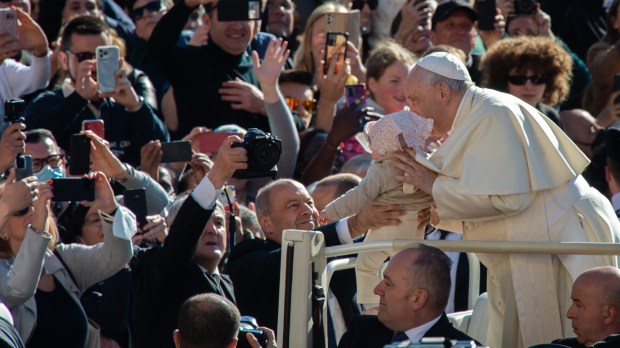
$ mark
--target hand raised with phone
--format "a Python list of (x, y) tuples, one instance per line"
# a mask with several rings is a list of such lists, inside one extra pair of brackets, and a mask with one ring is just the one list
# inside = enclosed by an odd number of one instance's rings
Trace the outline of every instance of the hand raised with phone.
[(4, 172), (12, 166), (13, 161), (18, 154), (23, 154), (25, 151), (25, 142), (26, 136), (23, 131), (27, 127), (22, 123), (13, 123), (6, 128), (2, 134), (2, 137), (0, 141), (0, 172)]
[(127, 73), (123, 67), (123, 58), (120, 63), (121, 68), (114, 73), (116, 85), (113, 92), (100, 93), (100, 96), (106, 98), (114, 98), (115, 101), (124, 106), (128, 111), (133, 112), (138, 111), (142, 104), (139, 97), (133, 88), (127, 77)]
[(93, 132), (89, 130), (81, 132), (90, 139), (91, 171), (100, 171), (108, 177), (118, 179), (125, 177), (127, 174), (127, 170), (125, 166), (111, 151), (108, 147), (107, 143)]
[(23, 180), (16, 180), (15, 171), (16, 170), (12, 169), (5, 183), (2, 195), (0, 195), (0, 212), (4, 214), (11, 215), (32, 205), (36, 201), (38, 194), (38, 182), (35, 176), (22, 179)]
[(47, 223), (49, 215), (49, 203), (53, 196), (51, 182), (42, 182), (38, 184), (38, 193), (36, 201), (34, 203), (34, 209), (32, 221), (31, 223), (34, 228), (40, 231), (47, 230)]
[(95, 197), (94, 201), (82, 201), (81, 204), (88, 207), (95, 207), (95, 209), (107, 214), (112, 215), (118, 207), (118, 203), (116, 201), (115, 196), (107, 177), (103, 172), (94, 171), (82, 177), (93, 180), (94, 184)]
[(19, 8), (13, 7), (17, 14), (18, 24), (19, 42), (22, 49), (30, 51), (37, 57), (43, 57), (47, 55), (49, 50), (48, 47), (48, 41), (42, 29), (28, 14)]

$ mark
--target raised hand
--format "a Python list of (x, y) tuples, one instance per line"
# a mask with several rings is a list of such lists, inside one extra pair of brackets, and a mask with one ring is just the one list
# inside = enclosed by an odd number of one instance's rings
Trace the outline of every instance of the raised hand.
[(37, 57), (45, 57), (48, 53), (48, 41), (42, 29), (27, 13), (17, 7), (13, 7), (17, 14), (19, 39), (20, 45), (22, 49), (30, 51)]
[(207, 175), (213, 186), (217, 189), (222, 188), (226, 181), (230, 179), (236, 170), (247, 168), (247, 151), (241, 147), (232, 147), (233, 144), (242, 142), (242, 139), (233, 135), (226, 139), (220, 148), (212, 168)]
[(287, 49), (288, 42), (281, 39), (275, 40), (271, 40), (267, 49), (263, 62), (261, 63), (256, 51), (252, 52), (253, 69), (263, 91), (265, 102), (272, 103), (278, 100), (277, 89), (279, 75), (289, 56), (291, 51)]
[[(127, 111), (133, 112), (137, 111), (142, 107), (142, 103), (127, 77), (127, 72), (122, 68), (115, 72), (116, 86), (113, 92), (107, 93), (101, 93), (100, 97), (110, 97), (115, 99), (115, 101), (126, 107)], [(122, 59), (121, 61), (121, 67), (122, 65)]]
[(225, 101), (231, 102), (231, 108), (238, 110), (245, 110), (252, 113), (266, 114), (266, 112), (263, 101), (264, 101), (264, 96), (262, 91), (255, 86), (240, 79), (236, 78), (235, 80), (223, 82), (222, 86), (219, 90), (222, 100)]
[(2, 134), (2, 137), (0, 141), (0, 172), (4, 172), (11, 167), (14, 160), (18, 154), (23, 154), (25, 150), (25, 142), (26, 136), (23, 130), (27, 129), (24, 123), (15, 123), (7, 127)]
[(90, 149), (92, 163), (90, 168), (94, 171), (101, 171), (108, 177), (118, 179), (124, 178), (127, 174), (127, 170), (125, 166), (110, 150), (106, 142), (90, 130), (81, 132), (90, 139), (91, 151)]

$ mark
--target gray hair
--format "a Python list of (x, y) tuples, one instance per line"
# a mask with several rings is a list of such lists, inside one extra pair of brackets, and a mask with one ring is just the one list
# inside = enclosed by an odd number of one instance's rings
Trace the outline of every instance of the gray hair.
[(437, 83), (444, 82), (450, 89), (453, 92), (461, 93), (468, 89), (471, 86), (475, 84), (471, 81), (459, 80), (449, 78), (419, 66), (417, 66), (420, 76), (424, 81), (434, 87)]

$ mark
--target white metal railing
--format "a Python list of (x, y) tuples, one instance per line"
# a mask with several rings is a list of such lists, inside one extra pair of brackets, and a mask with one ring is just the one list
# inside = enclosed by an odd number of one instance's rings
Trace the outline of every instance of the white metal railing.
[[(282, 248), (279, 311), (277, 332), (278, 346), (283, 347), (307, 348), (324, 346), (313, 344), (313, 326), (311, 302), (313, 281), (326, 290), (328, 281), (334, 271), (354, 267), (355, 258), (345, 258), (328, 265), (327, 258), (349, 255), (362, 251), (391, 250), (400, 251), (420, 242), (440, 249), (447, 252), (490, 253), (541, 254), (608, 255), (620, 255), (620, 244), (606, 243), (539, 242), (491, 241), (433, 240), (414, 241), (410, 240), (378, 241), (358, 243), (329, 247), (325, 247), (323, 233), (315, 231), (287, 230), (283, 233)], [(478, 290), (473, 288), (470, 280), (470, 308), (473, 304), (472, 296), (477, 297)], [(326, 301), (323, 305), (323, 322), (327, 323)], [(471, 264), (478, 264), (470, 259), (470, 276), (471, 274)], [(324, 337), (327, 337), (326, 327), (323, 327)]]

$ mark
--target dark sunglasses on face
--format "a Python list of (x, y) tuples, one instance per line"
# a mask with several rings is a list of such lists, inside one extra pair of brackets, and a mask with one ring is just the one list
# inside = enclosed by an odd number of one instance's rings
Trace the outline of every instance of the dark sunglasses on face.
[(352, 3), (352, 9), (355, 9), (362, 10), (365, 3), (366, 5), (366, 2), (371, 10), (376, 10), (378, 6), (378, 0), (353, 0)]
[(540, 75), (534, 75), (530, 76), (522, 75), (512, 75), (508, 76), (508, 78), (509, 83), (520, 86), (527, 84), (527, 80), (531, 80), (532, 84), (539, 85), (544, 84), (546, 83), (546, 79), (544, 76)]
[(76, 52), (66, 51), (69, 53), (73, 55), (77, 58), (78, 62), (82, 62), (86, 60), (90, 60), (95, 59), (95, 53), (91, 52)]
[(311, 113), (314, 111), (316, 105), (316, 101), (314, 100), (305, 100), (299, 101), (298, 99), (290, 97), (286, 97), (285, 100), (291, 110), (292, 111), (293, 111), (298, 108), (301, 104), (304, 109)]
[(161, 11), (162, 7), (160, 1), (152, 1), (154, 2), (150, 2), (143, 6), (132, 10), (129, 12), (129, 16), (133, 21), (135, 23), (144, 17), (144, 14), (145, 10), (149, 13), (157, 12)]

